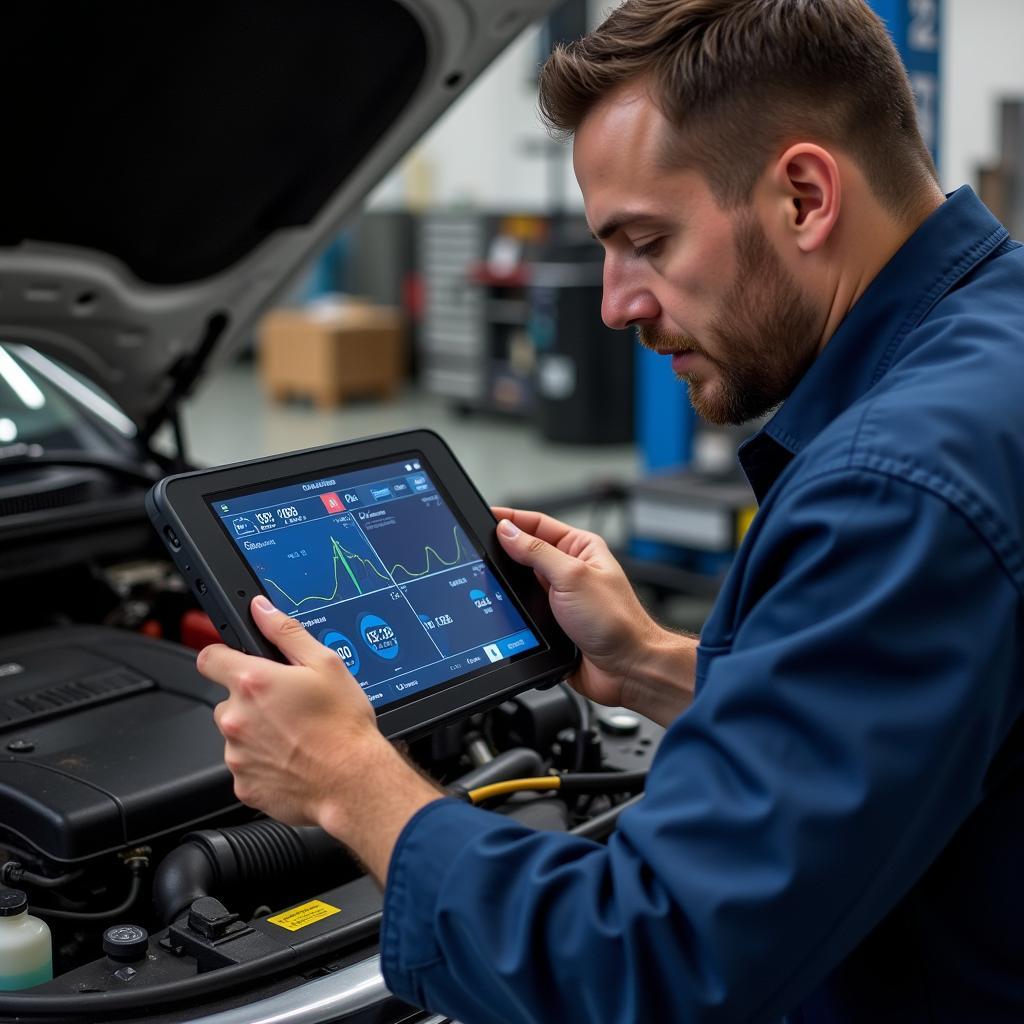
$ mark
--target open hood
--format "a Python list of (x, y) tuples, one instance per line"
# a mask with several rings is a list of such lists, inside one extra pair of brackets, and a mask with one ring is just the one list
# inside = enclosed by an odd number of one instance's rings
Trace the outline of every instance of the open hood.
[(109, 393), (146, 437), (165, 419), (205, 367), (230, 356), (254, 322), (383, 175), (524, 26), (556, 5), (557, 0), (242, 0), (200, 4), (71, 4), (39, 0), (12, 8), (5, 20), (5, 58), (0, 67), (5, 107), (5, 154), (0, 173), (0, 342), (22, 342), (77, 369)]

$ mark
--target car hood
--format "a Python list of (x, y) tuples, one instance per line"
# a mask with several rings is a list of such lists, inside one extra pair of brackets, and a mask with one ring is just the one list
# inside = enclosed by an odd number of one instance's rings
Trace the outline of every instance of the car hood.
[(0, 167), (0, 342), (21, 342), (64, 362), (106, 390), (146, 437), (167, 417), (205, 369), (228, 356), (244, 341), (257, 315), (273, 301), (384, 174), (520, 30), (556, 4), (556, 0), (243, 0), (210, 4), (69, 4), (43, 1), (15, 7), (5, 17), (5, 158)]

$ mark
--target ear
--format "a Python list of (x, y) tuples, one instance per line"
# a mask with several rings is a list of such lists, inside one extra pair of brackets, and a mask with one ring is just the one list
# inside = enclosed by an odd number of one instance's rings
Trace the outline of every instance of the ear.
[(841, 177), (837, 162), (829, 151), (813, 143), (798, 143), (789, 147), (777, 160), (770, 172), (775, 194), (783, 205), (783, 218), (797, 245), (804, 252), (812, 252), (821, 248), (829, 238), (838, 220), (842, 198)]

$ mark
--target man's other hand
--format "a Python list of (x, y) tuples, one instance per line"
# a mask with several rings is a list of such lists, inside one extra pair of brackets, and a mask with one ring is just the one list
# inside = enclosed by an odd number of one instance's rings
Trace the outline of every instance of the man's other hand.
[(495, 506), (491, 511), (500, 521), (496, 533), (503, 548), (515, 561), (532, 568), (547, 591), (552, 610), (562, 628), (576, 644), (584, 657), (570, 681), (581, 694), (603, 705), (628, 707), (666, 725), (689, 704), (693, 694), (696, 639), (671, 632), (659, 626), (644, 610), (624, 572), (599, 535), (570, 526), (540, 513)]

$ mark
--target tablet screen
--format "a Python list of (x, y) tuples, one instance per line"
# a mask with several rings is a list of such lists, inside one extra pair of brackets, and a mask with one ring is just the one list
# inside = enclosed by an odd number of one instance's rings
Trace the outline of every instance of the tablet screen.
[(421, 456), (411, 455), (401, 461), (356, 468), (310, 480), (279, 481), (264, 490), (206, 496), (208, 503), (270, 601), (339, 655), (376, 707), (392, 705), (485, 670), (490, 666), (544, 645), (451, 508)]

